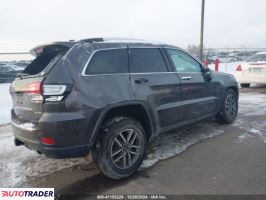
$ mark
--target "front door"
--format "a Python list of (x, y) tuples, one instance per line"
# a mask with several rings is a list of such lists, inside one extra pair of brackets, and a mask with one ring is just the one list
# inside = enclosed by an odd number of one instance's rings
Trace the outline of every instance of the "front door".
[(215, 110), (217, 102), (216, 91), (216, 85), (214, 81), (209, 81), (205, 80), (202, 67), (200, 63), (188, 54), (180, 50), (176, 49), (166, 49), (166, 51), (175, 70), (176, 70), (178, 78), (181, 80), (182, 96), (182, 102), (184, 113), (183, 120), (185, 121), (205, 116), (205, 115), (213, 113)]

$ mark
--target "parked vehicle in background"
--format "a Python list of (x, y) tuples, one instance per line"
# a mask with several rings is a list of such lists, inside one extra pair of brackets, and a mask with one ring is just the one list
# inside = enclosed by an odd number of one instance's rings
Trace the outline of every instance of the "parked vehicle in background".
[(4, 64), (0, 66), (10, 68), (18, 72), (22, 72), (25, 68), (26, 67), (22, 67), (18, 65), (10, 64)]
[(209, 63), (212, 64), (214, 63), (214, 60), (218, 59), (220, 63), (229, 63), (241, 61), (243, 60), (239, 57), (235, 56), (227, 56), (221, 55), (219, 56), (213, 56), (208, 58)]
[(114, 179), (119, 179), (131, 176), (140, 166), (144, 158), (148, 142), (157, 135), (182, 126), (214, 116), (219, 123), (230, 124), (235, 120), (238, 110), (238, 86), (235, 78), (231, 75), (210, 70), (197, 59), (182, 49), (171, 45), (150, 43), (142, 40), (107, 40), (99, 38), (70, 42), (59, 42), (37, 47), (31, 50), (37, 57), (26, 69), (20, 77), (13, 82), (10, 91), (13, 100), (12, 119), (12, 125), (16, 145), (23, 145), (47, 156), (53, 158), (65, 158), (86, 156), (91, 150), (93, 159), (103, 174)]
[(23, 72), (24, 68), (18, 66), (6, 65), (0, 65), (0, 83), (11, 83), (16, 77), (17, 73)]
[(266, 52), (261, 52), (255, 54), (245, 62), (238, 66), (236, 70), (236, 78), (238, 82), (239, 84), (240, 82), (241, 87), (250, 87), (251, 82), (252, 83), (261, 84), (266, 84)]

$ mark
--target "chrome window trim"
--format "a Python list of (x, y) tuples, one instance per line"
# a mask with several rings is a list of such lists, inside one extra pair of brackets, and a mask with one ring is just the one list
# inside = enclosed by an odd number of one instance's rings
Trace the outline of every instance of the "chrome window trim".
[(133, 49), (159, 49), (164, 47), (161, 46), (136, 46), (132, 45), (131, 47), (130, 44), (128, 48), (130, 49), (128, 50)]
[(85, 75), (85, 77), (98, 76), (117, 76), (128, 75), (126, 76), (131, 75), (138, 75), (153, 74), (184, 74), (189, 73), (198, 74), (202, 72), (148, 72), (146, 73), (122, 73), (106, 74), (99, 74)]
[[(132, 47), (128, 46), (130, 47), (125, 47), (109, 48), (105, 48), (96, 50), (92, 53), (87, 61), (84, 66), (82, 70), (81, 76), (85, 77), (96, 76), (105, 76), (124, 75), (128, 75), (132, 74), (133, 75), (150, 74), (178, 74), (189, 73), (193, 73), (197, 74), (202, 72), (199, 72), (164, 72), (154, 72), (136, 73), (129, 73), (131, 72), (126, 73), (122, 73), (104, 74), (85, 74), (86, 68), (87, 70), (88, 65), (95, 53), (99, 52), (100, 51), (110, 50), (121, 49), (129, 49), (129, 53), (130, 53), (130, 49), (141, 48), (149, 48), (158, 49), (162, 48), (167, 49), (172, 49), (184, 52), (185, 54), (186, 52), (181, 50), (178, 48), (160, 47), (144, 47), (140, 46), (136, 47)], [(197, 59), (196, 61), (198, 62)], [(193, 56), (192, 58), (194, 58)]]
[[(102, 76), (119, 75), (126, 75), (131, 74), (129, 73), (121, 73), (105, 74), (85, 74), (87, 68), (91, 60), (94, 55), (95, 54), (100, 51), (110, 50), (121, 49), (129, 49), (129, 55), (130, 53), (130, 49), (141, 48), (148, 48), (159, 49), (163, 47), (147, 47), (143, 46), (145, 47), (140, 46), (136, 47), (132, 46), (133, 47), (127, 46), (129, 47), (121, 47), (111, 48), (107, 48), (99, 49), (92, 52), (94, 53), (92, 53), (87, 61), (83, 67), (81, 74), (81, 76), (85, 77), (92, 76)], [(152, 73), (130, 73), (132, 74), (143, 74), (160, 73), (169, 73), (169, 72), (150, 72)], [(170, 72), (170, 74), (171, 73), (173, 72)]]

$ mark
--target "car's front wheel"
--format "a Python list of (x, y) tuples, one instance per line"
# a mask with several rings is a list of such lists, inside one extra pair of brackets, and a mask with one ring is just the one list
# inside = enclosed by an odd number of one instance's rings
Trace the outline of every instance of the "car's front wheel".
[(108, 121), (102, 129), (101, 138), (99, 138), (93, 151), (93, 159), (96, 163), (99, 168), (101, 172), (110, 178), (115, 179), (119, 179), (126, 178), (134, 174), (134, 173), (139, 167), (144, 159), (147, 141), (145, 130), (139, 122), (131, 118), (120, 117), (116, 117)]
[(238, 97), (236, 93), (233, 89), (227, 89), (225, 93), (222, 105), (220, 110), (216, 116), (216, 118), (217, 122), (221, 123), (230, 124), (236, 119), (238, 112)]

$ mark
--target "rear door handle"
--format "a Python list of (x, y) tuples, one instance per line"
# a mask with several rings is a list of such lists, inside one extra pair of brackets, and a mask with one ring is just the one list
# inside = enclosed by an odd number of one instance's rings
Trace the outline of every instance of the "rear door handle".
[(185, 76), (181, 78), (183, 79), (181, 80), (189, 80), (193, 77), (189, 76)]
[(149, 81), (149, 80), (145, 78), (142, 78), (135, 80), (135, 83), (138, 84), (145, 83)]

